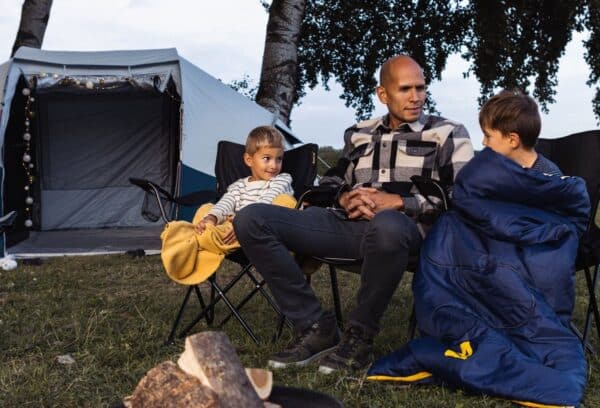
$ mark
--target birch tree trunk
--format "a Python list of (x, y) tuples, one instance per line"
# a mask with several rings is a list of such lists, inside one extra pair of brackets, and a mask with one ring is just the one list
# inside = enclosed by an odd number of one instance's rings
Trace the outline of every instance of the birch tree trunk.
[(49, 17), (52, 4), (52, 0), (24, 0), (22, 8), (20, 24), (14, 44), (12, 49), (11, 58), (20, 46), (27, 46), (35, 48), (41, 48)]
[(296, 93), (296, 88), (298, 77), (298, 44), (305, 8), (306, 0), (273, 0), (269, 12), (260, 81), (256, 98), (256, 102), (270, 111), (275, 113), (285, 124), (289, 126), (289, 120)]

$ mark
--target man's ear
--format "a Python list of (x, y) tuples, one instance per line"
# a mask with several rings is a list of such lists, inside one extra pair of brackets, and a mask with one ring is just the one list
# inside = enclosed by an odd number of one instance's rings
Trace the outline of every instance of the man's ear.
[(378, 85), (376, 89), (376, 93), (380, 102), (386, 105), (388, 101), (386, 89), (382, 85)]
[(245, 152), (243, 156), (244, 162), (247, 165), (245, 166), (251, 167), (252, 165), (252, 156), (249, 154)]

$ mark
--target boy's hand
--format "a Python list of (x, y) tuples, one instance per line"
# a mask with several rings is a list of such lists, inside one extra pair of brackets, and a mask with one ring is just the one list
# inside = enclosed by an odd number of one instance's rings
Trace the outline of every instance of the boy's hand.
[(208, 224), (212, 224), (214, 226), (216, 225), (216, 221), (217, 221), (215, 217), (211, 215), (208, 215), (202, 219), (195, 227), (196, 231), (201, 234), (202, 233), (203, 233), (206, 228), (207, 223)]
[(223, 243), (229, 245), (229, 244), (233, 244), (236, 240), (237, 239), (233, 228), (231, 228), (227, 233), (221, 236), (221, 238), (223, 241)]

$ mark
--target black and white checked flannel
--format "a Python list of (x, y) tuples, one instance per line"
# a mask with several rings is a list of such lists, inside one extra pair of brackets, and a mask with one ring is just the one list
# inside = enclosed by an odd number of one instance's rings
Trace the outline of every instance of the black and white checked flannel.
[(410, 215), (418, 215), (433, 209), (426, 199), (418, 194), (410, 179), (414, 175), (420, 175), (439, 180), (447, 191), (451, 191), (456, 174), (473, 156), (473, 147), (466, 128), (461, 124), (441, 117), (422, 114), (418, 121), (402, 124), (395, 129), (390, 129), (388, 115), (382, 117), (361, 122), (347, 129), (344, 136), (345, 145), (341, 157), (336, 166), (328, 170), (319, 183), (339, 188), (339, 192), (361, 186), (378, 188), (388, 192), (402, 195), (406, 213)]

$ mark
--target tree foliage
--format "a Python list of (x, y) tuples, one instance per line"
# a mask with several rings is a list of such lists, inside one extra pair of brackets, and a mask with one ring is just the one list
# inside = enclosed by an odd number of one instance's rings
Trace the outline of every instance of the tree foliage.
[(554, 98), (557, 81), (556, 75), (559, 67), (559, 59), (564, 53), (567, 44), (571, 39), (573, 30), (582, 30), (578, 18), (584, 10), (584, 0), (539, 0), (535, 1), (501, 0), (492, 3), (484, 0), (471, 0), (468, 9), (470, 26), (465, 41), (466, 52), (462, 56), (473, 63), (470, 70), (478, 79), (481, 85), (480, 104), (498, 88), (515, 88), (529, 90), (533, 80), (533, 96), (540, 102), (542, 109), (547, 110), (547, 104), (555, 102)]
[(377, 82), (375, 74), (380, 65), (391, 56), (403, 53), (413, 56), (423, 67), (427, 81), (439, 79), (450, 54), (459, 51), (466, 21), (466, 9), (454, 1), (442, 0), (332, 0), (313, 0), (307, 2), (299, 48), (299, 87), (298, 98), (302, 97), (305, 85), (313, 89), (321, 80), (326, 88), (329, 80), (334, 76), (344, 89), (341, 97), (346, 101), (346, 105), (355, 109), (359, 118), (365, 118), (373, 109), (372, 96)]
[(589, 0), (589, 1), (584, 18), (584, 27), (591, 33), (590, 37), (585, 43), (587, 50), (585, 57), (586, 61), (591, 68), (591, 72), (587, 84), (590, 86), (596, 85), (596, 90), (595, 97), (593, 101), (594, 111), (597, 119), (600, 121), (600, 87), (598, 83), (600, 79), (600, 0)]
[(235, 79), (229, 83), (227, 85), (241, 94), (247, 97), (248, 99), (255, 100), (258, 89), (258, 86), (252, 78), (248, 74), (244, 74), (243, 79)]
[[(440, 79), (449, 55), (458, 52), (472, 64), (465, 75), (474, 75), (481, 84), (480, 104), (499, 88), (518, 88), (530, 93), (539, 101), (543, 111), (554, 101), (559, 61), (574, 31), (588, 30), (591, 36), (585, 43), (587, 50), (585, 57), (591, 69), (588, 85), (597, 85), (600, 78), (600, 0), (500, 0), (492, 2), (484, 0), (307, 0), (298, 50), (298, 78), (296, 102), (304, 95), (307, 87), (312, 89), (321, 82), (328, 89), (328, 81), (333, 78), (341, 84), (346, 105), (355, 109), (358, 119), (367, 117), (373, 110), (372, 97), (377, 81), (375, 75), (380, 65), (389, 57), (403, 53), (413, 56), (423, 67), (427, 81)], [(600, 119), (600, 91), (598, 87), (594, 103), (596, 116)]]

